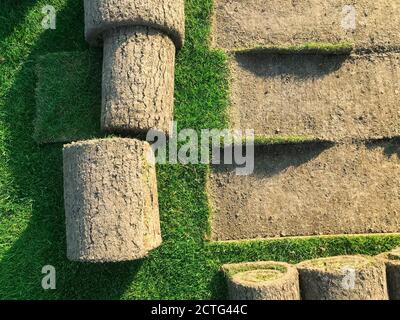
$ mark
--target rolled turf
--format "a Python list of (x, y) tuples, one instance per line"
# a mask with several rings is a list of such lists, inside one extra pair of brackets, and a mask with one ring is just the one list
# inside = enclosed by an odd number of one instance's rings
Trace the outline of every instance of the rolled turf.
[(224, 265), (222, 269), (226, 276), (228, 285), (229, 298), (233, 300), (300, 300), (298, 272), (294, 266), (286, 263), (278, 262), (247, 262), (249, 263), (228, 264)]
[(146, 142), (133, 139), (126, 139), (114, 138), (73, 143), (64, 147), (64, 186), (67, 235), (67, 256), (71, 261), (92, 262), (114, 262), (136, 260), (147, 256), (148, 252), (161, 244), (161, 239), (155, 166), (149, 157), (152, 151), (150, 145)]
[(388, 300), (385, 267), (382, 260), (364, 256), (338, 256), (332, 257), (310, 260), (298, 264), (297, 268), (299, 272), (301, 296), (303, 300)]

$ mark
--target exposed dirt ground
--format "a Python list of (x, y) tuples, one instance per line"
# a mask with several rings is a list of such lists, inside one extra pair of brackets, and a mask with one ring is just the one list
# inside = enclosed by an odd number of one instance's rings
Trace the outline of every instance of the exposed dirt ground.
[(230, 119), (232, 128), (253, 128), (257, 134), (274, 135), (305, 135), (335, 141), (347, 138), (368, 139), (375, 138), (392, 137), (400, 134), (400, 112), (397, 107), (400, 97), (400, 53), (384, 54), (340, 56), (328, 55), (288, 55), (257, 53), (250, 54), (237, 54), (231, 63), (231, 98)]
[(235, 165), (226, 165), (214, 166), (209, 180), (210, 200), (213, 209), (212, 236), (213, 240), (231, 240), (276, 237), (345, 234), (389, 233), (400, 231), (400, 187), (398, 180), (400, 173), (400, 143), (392, 141), (388, 142), (376, 141), (363, 144), (339, 144), (334, 146), (320, 143), (311, 143), (300, 145), (274, 145), (257, 147), (255, 154), (255, 172), (249, 176), (235, 176)]
[(281, 46), (302, 44), (306, 42), (332, 42), (351, 41), (359, 48), (367, 48), (387, 46), (400, 46), (400, 40), (400, 2), (391, 0), (359, 0), (355, 1), (339, 0), (249, 0), (216, 0), (215, 8), (213, 41), (215, 46), (230, 50), (237, 48), (250, 48), (256, 46)]

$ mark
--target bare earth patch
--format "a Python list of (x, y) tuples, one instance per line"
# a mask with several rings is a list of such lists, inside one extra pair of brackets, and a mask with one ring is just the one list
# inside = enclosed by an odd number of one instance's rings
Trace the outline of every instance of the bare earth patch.
[[(268, 0), (216, 0), (215, 8), (213, 41), (215, 46), (229, 50), (240, 48), (250, 48), (258, 46), (285, 46), (302, 44), (306, 42), (326, 42), (335, 43), (343, 41), (350, 41), (358, 48), (398, 47), (400, 43), (400, 5), (397, 1), (389, 0), (359, 0), (350, 2), (346, 0)], [(355, 16), (355, 25), (352, 19)]]
[(249, 54), (237, 54), (231, 62), (231, 98), (230, 119), (232, 127), (241, 129), (254, 128), (257, 134), (270, 136), (279, 135), (301, 135), (336, 141), (348, 138), (364, 139), (392, 137), (400, 134), (400, 111), (397, 104), (400, 99), (400, 53), (385, 54), (340, 56), (330, 55), (307, 55)]
[(347, 234), (393, 233), (400, 231), (400, 185), (398, 179), (400, 172), (400, 144), (394, 141), (378, 141), (356, 144), (339, 144), (334, 146), (315, 143), (283, 145), (257, 146), (255, 152), (255, 170), (251, 176), (236, 176), (235, 165), (219, 165), (213, 167), (209, 182), (210, 200), (213, 212), (212, 225), (212, 240), (233, 240), (278, 237)]

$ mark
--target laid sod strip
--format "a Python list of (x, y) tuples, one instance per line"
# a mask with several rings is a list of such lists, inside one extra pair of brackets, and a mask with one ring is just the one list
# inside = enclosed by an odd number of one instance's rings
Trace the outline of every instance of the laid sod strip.
[(344, 139), (377, 139), (387, 137), (394, 137), (400, 134), (400, 116), (396, 105), (400, 95), (400, 53), (389, 54), (357, 55), (346, 56), (258, 54), (236, 54), (230, 63), (231, 71), (231, 107), (229, 111), (232, 129), (254, 128), (256, 135), (277, 136), (310, 136), (324, 140), (338, 141)]
[(74, 143), (64, 146), (63, 152), (64, 174), (64, 194), (66, 221), (67, 256), (71, 261), (90, 262), (115, 262), (136, 260), (146, 257), (149, 251), (159, 246), (161, 241), (156, 174), (155, 165), (151, 163), (151, 147), (147, 142), (134, 139), (114, 139), (93, 140)]
[(96, 137), (100, 135), (101, 80), (102, 76), (101, 52), (95, 51), (84, 51), (82, 52), (66, 52), (46, 54), (37, 59), (36, 117), (34, 121), (35, 128), (34, 139), (40, 144), (60, 142), (68, 142)]
[(350, 42), (341, 42), (336, 44), (330, 43), (326, 43), (311, 42), (302, 44), (290, 46), (269, 46), (260, 46), (252, 48), (236, 49), (230, 51), (235, 54), (310, 54), (333, 55), (345, 55), (349, 54), (353, 51), (354, 45)]
[[(36, 110), (35, 91), (37, 80), (35, 72), (37, 57), (53, 52), (65, 52), (84, 51), (88, 48), (83, 35), (83, 2), (62, 0), (21, 0), (6, 2), (0, 11), (0, 54), (5, 60), (0, 66), (0, 293), (0, 299), (221, 299), (227, 298), (226, 281), (220, 271), (222, 264), (243, 261), (272, 260), (296, 263), (304, 260), (322, 256), (357, 253), (375, 255), (400, 245), (400, 237), (392, 235), (381, 236), (298, 239), (221, 244), (209, 244), (204, 241), (209, 217), (205, 187), (207, 168), (203, 166), (185, 166), (163, 165), (157, 168), (160, 210), (163, 245), (150, 253), (148, 258), (138, 262), (97, 265), (91, 265), (69, 262), (66, 257), (65, 220), (63, 205), (62, 144), (39, 146), (32, 138)], [(176, 67), (175, 116), (179, 128), (226, 128), (227, 87), (226, 58), (220, 51), (209, 51), (208, 46), (212, 0), (186, 0), (187, 39), (184, 49), (178, 54)], [(44, 290), (41, 286), (43, 266), (52, 264), (57, 270), (57, 290)], [(45, 5), (53, 5), (57, 10), (57, 29), (45, 31), (41, 24), (43, 17), (41, 10)], [(56, 86), (61, 96), (70, 97), (69, 86)], [(93, 93), (85, 89), (83, 95), (94, 99)], [(95, 104), (100, 107), (100, 91)]]
[[(399, 231), (398, 221), (400, 217), (397, 209), (400, 204), (397, 195), (400, 189), (396, 176), (400, 174), (399, 143), (394, 141), (377, 141), (368, 143), (340, 144), (334, 145), (322, 142), (308, 142), (300, 144), (285, 144), (259, 145), (254, 147), (254, 168), (249, 158), (246, 163), (213, 165), (208, 185), (210, 204), (212, 211), (212, 240), (231, 240), (299, 236), (354, 234), (395, 233)], [(246, 168), (250, 174), (243, 176), (236, 174)], [(231, 148), (223, 150), (227, 153), (232, 152)]]
[(241, 48), (251, 48), (256, 46), (269, 47), (300, 47), (305, 43), (326, 43), (339, 44), (345, 42), (353, 42), (356, 48), (373, 48), (378, 50), (384, 47), (400, 47), (400, 34), (397, 27), (400, 22), (400, 10), (392, 0), (381, 0), (378, 5), (375, 0), (365, 0), (350, 4), (344, 0), (330, 0), (322, 2), (315, 0), (306, 0), (295, 3), (289, 0), (277, 1), (253, 0), (216, 0), (213, 32), (214, 46), (230, 50)]
[(289, 264), (277, 262), (255, 262), (251, 263), (229, 264), (223, 265), (222, 269), (226, 276), (228, 285), (229, 298), (233, 300), (299, 300), (300, 296), (298, 272), (294, 266)]
[(389, 295), (390, 300), (400, 300), (400, 248), (397, 248), (389, 252), (378, 255), (377, 258), (382, 259), (386, 265), (387, 284)]
[(382, 260), (369, 257), (359, 256), (337, 256), (306, 261), (297, 265), (300, 278), (300, 287), (302, 299), (307, 300), (388, 300), (385, 265)]

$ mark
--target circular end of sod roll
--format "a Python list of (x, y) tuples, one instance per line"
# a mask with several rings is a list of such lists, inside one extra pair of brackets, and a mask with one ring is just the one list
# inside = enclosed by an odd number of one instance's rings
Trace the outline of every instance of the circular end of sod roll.
[(114, 138), (79, 142), (65, 145), (63, 150), (64, 172), (64, 194), (66, 221), (67, 247), (67, 257), (73, 261), (100, 263), (105, 262), (115, 262), (136, 260), (146, 257), (149, 251), (161, 245), (161, 237), (158, 204), (156, 175), (153, 155), (150, 145), (146, 142), (133, 139), (126, 139)]
[(105, 31), (121, 27), (142, 26), (149, 27), (156, 29), (170, 37), (178, 50), (183, 46), (185, 34), (185, 23), (184, 0), (84, 0), (85, 18), (85, 36), (87, 41), (94, 46), (101, 46), (103, 41)]
[(174, 93), (175, 46), (169, 37), (151, 28), (150, 27), (126, 27), (109, 30), (104, 43), (102, 96), (102, 130), (106, 132), (129, 134), (146, 134), (151, 129), (169, 136), (173, 117)]
[(225, 274), (227, 280), (229, 299), (234, 300), (300, 300), (298, 272), (294, 266), (286, 263), (278, 262), (246, 262), (248, 263), (227, 264), (223, 265), (222, 270)]
[(382, 260), (371, 257), (355, 255), (357, 256), (338, 256), (311, 260), (303, 262), (296, 266), (299, 272), (301, 296), (303, 300), (387, 300), (388, 296), (386, 280), (385, 266)]
[(400, 300), (400, 248), (393, 249), (395, 250), (378, 255), (377, 258), (382, 260), (386, 265), (387, 284), (389, 296), (390, 300)]

